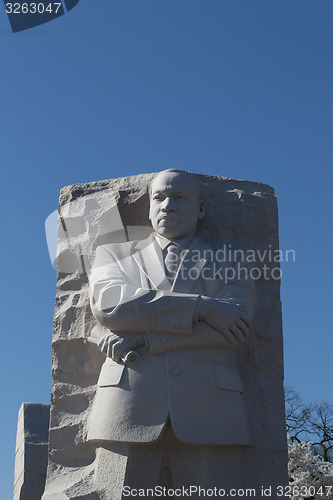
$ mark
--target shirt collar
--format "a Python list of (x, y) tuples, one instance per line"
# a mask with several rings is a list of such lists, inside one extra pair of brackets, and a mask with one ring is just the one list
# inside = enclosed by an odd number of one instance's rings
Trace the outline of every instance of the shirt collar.
[(190, 244), (195, 237), (195, 235), (192, 235), (184, 238), (178, 239), (175, 241), (170, 240), (162, 236), (157, 233), (155, 233), (155, 239), (162, 250), (165, 250), (167, 246), (171, 243), (177, 245), (183, 250), (187, 249)]

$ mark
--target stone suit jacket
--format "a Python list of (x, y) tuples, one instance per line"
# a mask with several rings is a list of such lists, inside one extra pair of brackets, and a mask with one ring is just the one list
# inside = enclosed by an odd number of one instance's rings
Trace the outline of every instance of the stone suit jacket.
[[(162, 251), (153, 235), (144, 241), (104, 245), (97, 248), (95, 260), (90, 278), (90, 297), (93, 314), (105, 331), (110, 330), (121, 337), (135, 333), (143, 333), (147, 344), (138, 348), (139, 359), (132, 365), (117, 363), (108, 357), (102, 367), (97, 390), (88, 426), (88, 440), (142, 443), (157, 441), (169, 417), (176, 436), (183, 441), (196, 444), (251, 445), (251, 437), (242, 383), (235, 361), (235, 352), (240, 346), (232, 347), (220, 333), (197, 319), (197, 299), (200, 294), (236, 303), (251, 314), (254, 294), (252, 281), (237, 272), (238, 263), (234, 260), (216, 261), (217, 254), (211, 246), (196, 237), (191, 243), (183, 258), (172, 286), (166, 287)], [(223, 279), (227, 268), (230, 279)]]

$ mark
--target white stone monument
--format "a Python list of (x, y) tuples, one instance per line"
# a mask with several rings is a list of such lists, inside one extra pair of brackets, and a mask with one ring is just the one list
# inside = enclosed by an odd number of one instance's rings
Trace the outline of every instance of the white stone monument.
[[(171, 495), (176, 490), (191, 488), (191, 498), (200, 498), (199, 490), (241, 491), (252, 489), (258, 498), (264, 497), (263, 489), (271, 488), (271, 498), (279, 498), (276, 487), (287, 485), (287, 454), (284, 418), (282, 337), (278, 251), (278, 224), (276, 198), (271, 187), (258, 183), (168, 170), (161, 174), (147, 174), (65, 187), (61, 192), (59, 210), (58, 273), (53, 342), (53, 380), (47, 480), (43, 500), (72, 499), (120, 499), (159, 487)], [(170, 252), (174, 266), (169, 269)]]

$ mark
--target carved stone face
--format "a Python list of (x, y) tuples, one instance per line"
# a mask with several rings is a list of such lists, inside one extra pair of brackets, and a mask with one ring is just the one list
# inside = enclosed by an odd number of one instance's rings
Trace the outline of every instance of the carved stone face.
[(199, 199), (199, 190), (191, 174), (165, 171), (157, 175), (153, 181), (151, 188), (151, 193), (149, 218), (155, 231), (159, 234), (171, 240), (187, 237), (195, 233), (197, 225), (198, 219), (204, 217), (204, 212), (203, 201)]

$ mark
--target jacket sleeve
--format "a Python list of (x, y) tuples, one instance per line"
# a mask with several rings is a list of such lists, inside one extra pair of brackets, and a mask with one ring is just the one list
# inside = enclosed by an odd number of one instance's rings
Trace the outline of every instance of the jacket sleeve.
[[(255, 284), (251, 276), (251, 265), (247, 263), (236, 261), (226, 263), (220, 275), (216, 271), (216, 277), (214, 281), (207, 281), (210, 285), (210, 290), (205, 289), (205, 294), (224, 302), (230, 302), (236, 304), (240, 310), (246, 313), (251, 323), (252, 315), (254, 308), (256, 298), (255, 291)], [(233, 347), (226, 339), (223, 334), (211, 327), (203, 321), (195, 321), (192, 327), (192, 331), (189, 337), (182, 336), (160, 335), (153, 333), (148, 333), (147, 339), (152, 355), (177, 349), (205, 348), (226, 349)], [(218, 266), (213, 269), (218, 272)]]
[(97, 250), (90, 277), (90, 301), (93, 314), (102, 326), (118, 332), (137, 333), (143, 333), (152, 332), (175, 335), (190, 336), (192, 329), (197, 303), (198, 294), (185, 294), (153, 290), (143, 287), (137, 276), (137, 271), (131, 255), (123, 258), (117, 258), (115, 254), (111, 249), (100, 246)]
[(227, 349), (234, 346), (228, 342), (223, 335), (203, 322), (199, 321), (192, 328), (191, 336), (180, 336), (148, 334), (149, 349), (152, 355), (173, 350), (182, 349), (202, 348)]
[(218, 294), (218, 298), (223, 301), (231, 302), (237, 304), (242, 310), (248, 314), (250, 320), (251, 320), (256, 299), (255, 286), (251, 271), (253, 266), (252, 263), (245, 262), (239, 259), (235, 259), (234, 261), (228, 263), (224, 270), (223, 278), (223, 282)]

